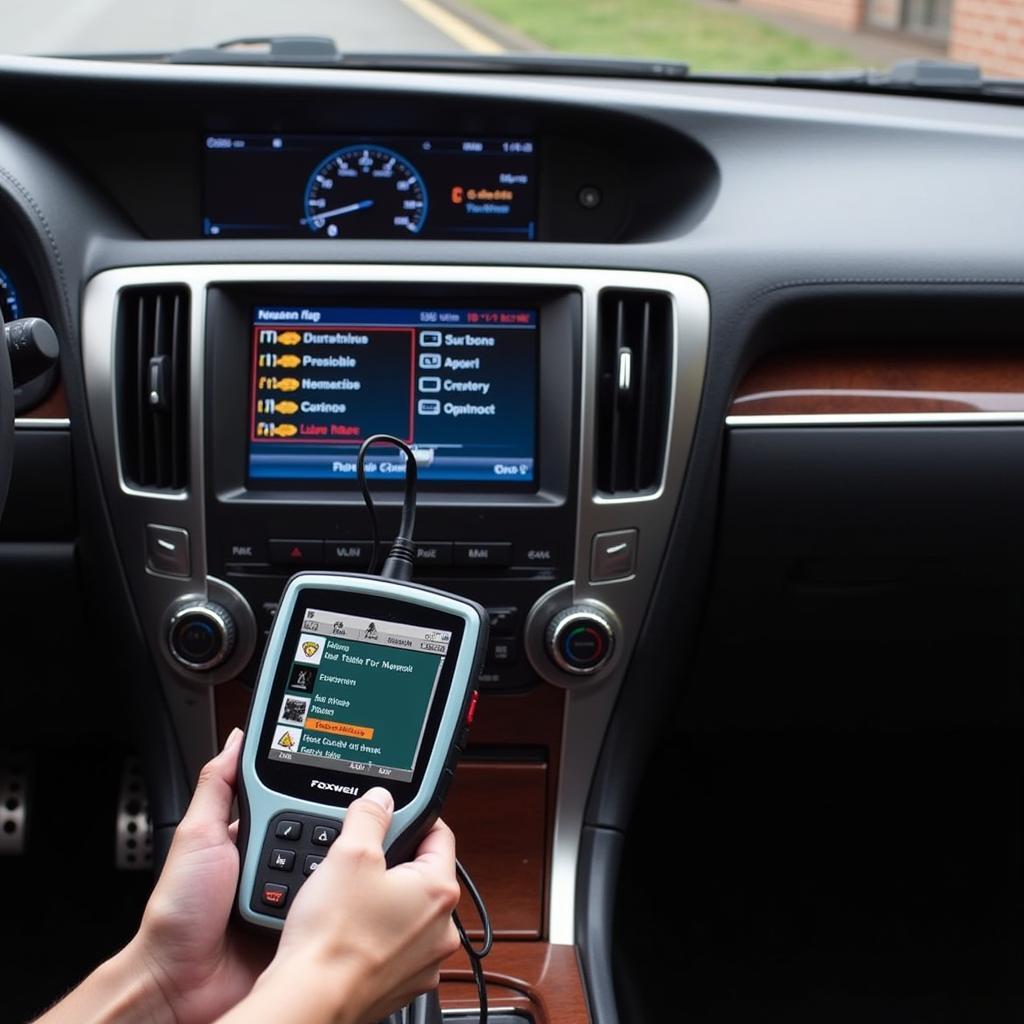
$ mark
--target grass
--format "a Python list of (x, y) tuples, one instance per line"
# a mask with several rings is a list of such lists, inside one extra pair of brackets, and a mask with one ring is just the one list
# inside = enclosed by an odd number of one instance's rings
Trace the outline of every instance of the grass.
[(863, 61), (840, 49), (824, 45), (764, 23), (743, 11), (723, 11), (702, 6), (698, 0), (470, 0), (475, 7), (553, 50), (587, 54), (684, 60), (697, 71), (784, 71), (856, 66)]

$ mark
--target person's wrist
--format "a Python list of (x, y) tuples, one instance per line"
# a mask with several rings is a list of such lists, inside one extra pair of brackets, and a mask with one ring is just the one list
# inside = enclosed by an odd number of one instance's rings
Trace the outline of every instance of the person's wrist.
[(154, 1024), (176, 1024), (177, 1018), (170, 1000), (162, 987), (158, 976), (137, 942), (134, 938), (129, 944), (103, 964), (98, 970), (102, 975), (103, 987), (114, 995), (114, 1002), (110, 1007), (111, 1019), (130, 1021), (136, 1020), (150, 1022)]
[(339, 963), (338, 959), (319, 956), (313, 949), (307, 948), (286, 955), (278, 954), (258, 978), (249, 997), (262, 1003), (280, 1001), (294, 1008), (305, 1024), (356, 1024), (369, 1008), (364, 990), (369, 968), (353, 957)]

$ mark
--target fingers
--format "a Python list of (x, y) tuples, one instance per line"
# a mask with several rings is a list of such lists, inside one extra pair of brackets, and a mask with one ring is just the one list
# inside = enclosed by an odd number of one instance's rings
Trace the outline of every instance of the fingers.
[(383, 860), (383, 842), (391, 822), (394, 804), (390, 793), (381, 787), (375, 787), (351, 804), (346, 814), (341, 834), (332, 849), (337, 848), (346, 853), (358, 855), (375, 854)]
[(454, 873), (455, 855), (455, 838), (450, 828), (439, 818), (434, 823), (430, 830), (421, 842), (413, 863), (434, 870), (441, 870), (447, 873)]
[(226, 826), (230, 819), (231, 807), (234, 796), (242, 734), (240, 729), (235, 728), (228, 737), (221, 752), (204, 766), (201, 771), (193, 797), (183, 822), (192, 825), (219, 823)]

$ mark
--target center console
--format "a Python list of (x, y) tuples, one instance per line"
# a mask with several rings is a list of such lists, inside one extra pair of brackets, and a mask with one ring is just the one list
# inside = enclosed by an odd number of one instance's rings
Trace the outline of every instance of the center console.
[[(87, 285), (83, 313), (86, 384), (92, 423), (123, 564), (189, 770), (194, 773), (215, 748), (216, 738), (240, 718), (285, 581), (297, 569), (367, 570), (373, 556), (369, 521), (354, 477), (355, 454), (362, 439), (377, 431), (398, 434), (420, 453), (416, 575), (424, 581), (471, 598), (490, 610), (491, 646), (480, 680), (479, 725), (452, 792), (451, 809), (471, 871), (500, 881), (529, 865), (530, 907), (520, 890), (494, 913), (499, 935), (572, 945), (579, 836), (594, 765), (656, 578), (683, 480), (703, 375), (709, 314), (706, 293), (696, 281), (680, 275), (514, 267), (253, 264), (142, 267), (102, 272)], [(367, 461), (385, 542), (397, 529), (402, 463), (383, 448)], [(481, 814), (514, 826), (502, 850), (473, 838)]]

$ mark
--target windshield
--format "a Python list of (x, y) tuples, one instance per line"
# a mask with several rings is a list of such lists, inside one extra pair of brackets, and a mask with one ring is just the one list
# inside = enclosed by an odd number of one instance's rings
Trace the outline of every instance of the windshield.
[(331, 37), (342, 53), (484, 53), (521, 52), (556, 53), (686, 61), (694, 72), (776, 72), (888, 66), (901, 59), (945, 57), (979, 64), (986, 75), (1024, 77), (1024, 3), (1020, 0), (727, 0), (345, 0), (131, 0), (37, 0), (30, 4), (0, 0), (2, 15), (1, 51), (20, 54), (61, 54), (164, 53), (249, 37), (316, 35)]

